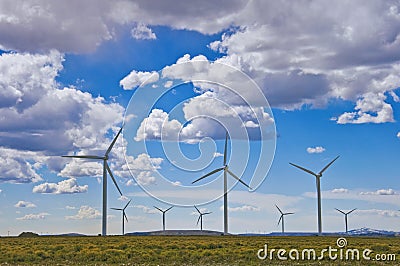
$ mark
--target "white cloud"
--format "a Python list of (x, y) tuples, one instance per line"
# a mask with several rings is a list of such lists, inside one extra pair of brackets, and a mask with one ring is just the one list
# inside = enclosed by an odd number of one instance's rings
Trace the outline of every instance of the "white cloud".
[(348, 189), (342, 188), (336, 188), (330, 191), (333, 193), (347, 193), (350, 191)]
[[(372, 191), (349, 190), (345, 193), (339, 193), (331, 191), (322, 191), (322, 198), (326, 199), (345, 200), (353, 200), (370, 202), (375, 203), (380, 203), (389, 204), (400, 207), (400, 194), (392, 189), (380, 189), (382, 190)], [(316, 192), (307, 192), (302, 195), (311, 198), (316, 198)]]
[(75, 178), (69, 178), (71, 179), (64, 180), (57, 183), (43, 183), (38, 185), (34, 187), (32, 191), (33, 193), (54, 194), (66, 194), (83, 193), (87, 192), (88, 188), (88, 185), (79, 186)]
[(91, 219), (98, 219), (101, 217), (101, 213), (97, 210), (89, 206), (85, 205), (83, 206), (81, 206), (77, 214), (72, 216), (65, 216), (65, 219), (70, 220), (70, 219), (74, 220)]
[(45, 213), (39, 213), (37, 214), (26, 214), (26, 215), (22, 217), (16, 218), (18, 220), (36, 220), (45, 219), (46, 217), (47, 216), (51, 214)]
[(176, 186), (180, 186), (183, 184), (179, 181), (176, 181), (171, 183), (173, 184), (171, 185)]
[(142, 210), (144, 213), (153, 214), (159, 212), (156, 209), (147, 207), (148, 206), (140, 205), (135, 205), (134, 207)]
[(153, 83), (158, 81), (159, 77), (159, 75), (156, 71), (150, 72), (145, 72), (137, 71), (133, 70), (125, 77), (120, 81), (120, 86), (122, 86), (124, 90), (131, 90), (136, 88), (139, 86), (144, 86), (144, 85)]
[(52, 171), (62, 171), (66, 160), (55, 155), (66, 153), (74, 149), (90, 149), (103, 147), (107, 139), (106, 134), (109, 129), (116, 129), (115, 125), (121, 122), (124, 108), (116, 103), (106, 103), (102, 97), (94, 98), (91, 94), (80, 91), (73, 87), (67, 88), (60, 88), (56, 80), (57, 75), (62, 69), (63, 56), (54, 50), (46, 54), (33, 54), (5, 53), (0, 56), (0, 95), (0, 115), (1, 119), (0, 128), (0, 148), (2, 155), (0, 159), (0, 182), (21, 183), (37, 182), (43, 180), (38, 173), (40, 168), (45, 166)]
[(128, 201), (129, 199), (129, 198), (123, 195), (119, 197), (118, 200), (123, 201)]
[(18, 201), (19, 202), (14, 205), (14, 206), (18, 208), (35, 208), (36, 206), (36, 205), (30, 202), (26, 201)]
[(397, 135), (398, 138), (400, 138), (400, 132), (398, 132)]
[(76, 208), (77, 207), (71, 206), (66, 205), (68, 206), (64, 207), (68, 210), (75, 210)]
[(376, 215), (386, 217), (400, 217), (400, 212), (398, 211), (389, 210), (375, 209), (368, 209), (366, 210), (357, 210), (357, 214), (360, 215)]
[(224, 154), (217, 152), (215, 152), (213, 157), (215, 158), (219, 157), (223, 157), (224, 155)]
[(147, 27), (146, 25), (142, 23), (139, 23), (131, 30), (131, 34), (134, 39), (141, 40), (153, 40), (157, 38), (155, 33), (153, 32), (152, 32), (151, 28)]
[[(229, 212), (247, 212), (256, 211), (260, 211), (260, 208), (259, 207), (255, 207), (250, 205), (242, 205), (244, 206), (234, 207), (228, 207)], [(223, 208), (223, 206), (221, 206), (221, 211)]]
[(137, 131), (136, 137), (134, 139), (137, 141), (141, 141), (147, 139), (160, 139), (162, 138), (166, 140), (178, 140), (178, 134), (182, 126), (180, 122), (174, 119), (170, 121), (168, 114), (162, 110), (158, 109), (153, 109), (149, 116), (143, 120), (140, 126)]
[(360, 192), (360, 195), (398, 195), (398, 194), (395, 190), (391, 189), (379, 189), (379, 190), (372, 192)]
[(325, 148), (324, 148), (320, 146), (315, 146), (317, 147), (309, 147), (306, 149), (308, 153), (312, 154), (317, 153), (321, 153), (325, 151)]
[(391, 105), (385, 102), (386, 96), (382, 93), (378, 93), (378, 94), (370, 92), (362, 96), (362, 98), (358, 100), (355, 108), (356, 112), (346, 112), (338, 117), (337, 122), (339, 124), (344, 124), (351, 123), (355, 124), (368, 123), (377, 123), (394, 122), (393, 114), (393, 110)]

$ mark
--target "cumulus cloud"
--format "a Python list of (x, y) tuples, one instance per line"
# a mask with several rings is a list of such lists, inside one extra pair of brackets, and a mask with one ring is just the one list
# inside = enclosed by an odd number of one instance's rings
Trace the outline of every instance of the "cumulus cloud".
[(375, 209), (368, 209), (366, 210), (357, 210), (357, 214), (362, 215), (376, 215), (386, 217), (400, 217), (400, 212), (398, 211), (389, 210)]
[(131, 34), (134, 39), (141, 40), (153, 40), (157, 38), (155, 33), (153, 32), (152, 32), (151, 28), (147, 27), (146, 25), (142, 23), (138, 23), (131, 31)]
[(348, 189), (342, 188), (336, 188), (330, 191), (333, 193), (339, 193), (337, 194), (343, 193), (347, 193), (350, 191)]
[(140, 205), (135, 205), (134, 207), (142, 210), (144, 213), (153, 214), (159, 212), (156, 209), (147, 207), (148, 206)]
[(64, 180), (57, 183), (43, 183), (33, 187), (33, 193), (54, 194), (68, 194), (83, 193), (88, 191), (88, 185), (79, 186), (75, 178), (69, 178), (71, 179)]
[(72, 216), (65, 216), (65, 219), (70, 220), (74, 220), (91, 219), (98, 219), (101, 217), (101, 213), (97, 210), (96, 209), (86, 205), (82, 206), (81, 206), (77, 214)]
[[(78, 5), (40, 0), (33, 3), (25, 1), (15, 6), (11, 0), (3, 0), (0, 5), (0, 47), (28, 51), (48, 50), (52, 48), (67, 52), (83, 52), (92, 51), (104, 41), (114, 38), (119, 27), (131, 28), (134, 24), (133, 36), (140, 38), (155, 38), (154, 34), (149, 27), (153, 25), (161, 25), (176, 29), (194, 30), (206, 34), (224, 32), (223, 37), (208, 46), (225, 54), (220, 60), (234, 65), (254, 79), (261, 87), (273, 106), (288, 109), (300, 108), (304, 104), (320, 107), (325, 106), (333, 98), (357, 102), (354, 109), (338, 115), (337, 123), (381, 123), (393, 121), (392, 106), (382, 98), (382, 94), (390, 93), (399, 86), (399, 45), (399, 5), (397, 1), (374, 1), (366, 3), (360, 0), (353, 1), (344, 5), (333, 5), (329, 2), (317, 1), (306, 4), (302, 2), (289, 3), (285, 1), (220, 1), (217, 9), (214, 2), (207, 0), (196, 3), (181, 3), (177, 5), (168, 1), (131, 1), (117, 0), (112, 2), (104, 0), (90, 1)], [(8, 91), (5, 99), (19, 98), (18, 94)], [(329, 10), (328, 16), (319, 16), (325, 10)], [(40, 34), (31, 29), (42, 29)], [(370, 108), (364, 107), (374, 101)]]
[(75, 210), (76, 208), (77, 207), (71, 206), (66, 205), (68, 206), (64, 207), (68, 210)]
[(46, 216), (51, 215), (47, 213), (42, 212), (44, 213), (32, 214), (26, 214), (25, 216), (16, 218), (18, 220), (42, 220), (46, 218)]
[(376, 191), (370, 192), (371, 191), (365, 192), (360, 192), (360, 195), (398, 195), (398, 193), (394, 190), (390, 188), (388, 189), (380, 189)]
[(18, 201), (14, 206), (18, 208), (35, 208), (36, 206), (35, 204), (27, 201)]
[(397, 138), (400, 138), (400, 132), (397, 133)]
[(120, 85), (126, 90), (131, 90), (136, 88), (141, 85), (142, 86), (156, 82), (159, 78), (159, 74), (155, 71), (151, 72), (147, 72), (137, 71), (133, 70), (125, 77), (120, 81)]
[(326, 149), (321, 146), (317, 146), (315, 147), (309, 147), (306, 149), (308, 153), (312, 154), (317, 153), (321, 153), (325, 151), (325, 150)]
[(0, 57), (0, 92), (4, 94), (0, 98), (0, 148), (2, 156), (0, 156), (0, 182), (19, 183), (37, 182), (43, 180), (38, 173), (41, 167), (45, 166), (52, 171), (61, 171), (64, 167), (66, 160), (57, 156), (75, 149), (79, 150), (86, 149), (102, 148), (106, 142), (108, 129), (117, 130), (116, 125), (122, 121), (124, 108), (116, 103), (106, 103), (104, 99), (100, 97), (94, 98), (91, 94), (80, 91), (72, 87), (60, 88), (56, 80), (57, 75), (62, 69), (63, 56), (54, 50), (46, 54), (3, 53)]
[(377, 123), (394, 122), (393, 114), (393, 110), (391, 105), (385, 102), (386, 96), (382, 93), (366, 93), (361, 99), (357, 100), (356, 106), (355, 108), (356, 112), (346, 112), (339, 116), (337, 120), (337, 124), (344, 124), (351, 123), (355, 124), (368, 123)]

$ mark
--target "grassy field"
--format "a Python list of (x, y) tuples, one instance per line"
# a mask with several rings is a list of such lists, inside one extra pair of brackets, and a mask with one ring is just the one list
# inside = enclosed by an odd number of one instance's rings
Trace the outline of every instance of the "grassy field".
[[(7, 237), (0, 238), (0, 265), (108, 265), (112, 264), (119, 265), (268, 265), (381, 265), (400, 265), (400, 238), (381, 238), (347, 237), (347, 246), (343, 249), (344, 255), (347, 249), (359, 248), (361, 257), (362, 251), (367, 248), (373, 251), (369, 256), (374, 259), (377, 254), (395, 254), (397, 261), (381, 262), (370, 260), (350, 261), (342, 260), (330, 261), (327, 254), (322, 261), (294, 260), (282, 261), (277, 259), (275, 251), (273, 260), (268, 259), (260, 260), (257, 256), (257, 252), (267, 244), (268, 252), (272, 249), (286, 249), (288, 253), (292, 249), (300, 250), (300, 259), (302, 250), (308, 248), (314, 248), (318, 257), (322, 249), (330, 247), (337, 248), (336, 237), (254, 237), (232, 236), (109, 236), (107, 237), (41, 237), (29, 238)], [(335, 254), (340, 255), (339, 251)]]

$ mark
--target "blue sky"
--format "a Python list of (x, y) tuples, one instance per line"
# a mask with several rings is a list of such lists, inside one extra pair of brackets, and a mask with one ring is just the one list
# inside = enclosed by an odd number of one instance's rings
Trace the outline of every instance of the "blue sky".
[[(111, 181), (108, 187), (109, 207), (123, 208), (129, 198), (133, 201), (126, 211), (129, 219), (125, 232), (156, 230), (161, 228), (161, 214), (152, 207), (168, 208), (166, 201), (182, 205), (201, 204), (201, 209), (214, 212), (204, 217), (203, 228), (222, 231), (222, 200), (210, 201), (222, 191), (221, 176), (216, 175), (208, 185), (190, 186), (192, 181), (211, 170), (222, 166), (224, 129), (216, 123), (206, 119), (186, 119), (205, 114), (232, 128), (229, 110), (237, 110), (245, 126), (230, 129), (230, 138), (229, 165), (234, 172), (244, 172), (242, 179), (249, 183), (258, 161), (262, 143), (272, 152), (271, 139), (245, 140), (235, 137), (244, 128), (248, 133), (257, 131), (257, 116), (246, 116), (246, 108), (223, 88), (187, 83), (174, 88), (165, 85), (168, 77), (162, 75), (169, 70), (170, 80), (186, 82), (189, 75), (210, 80), (220, 80), (227, 86), (236, 86), (258, 113), (272, 115), (276, 132), (276, 149), (270, 171), (256, 191), (249, 192), (239, 182), (229, 194), (229, 230), (233, 233), (278, 231), (279, 214), (274, 205), (279, 205), (283, 211), (296, 213), (284, 220), (286, 231), (317, 231), (315, 178), (289, 165), (290, 161), (317, 172), (336, 156), (341, 156), (324, 174), (322, 181), (323, 231), (340, 231), (344, 229), (343, 216), (333, 209), (359, 209), (349, 216), (349, 228), (368, 227), (398, 231), (400, 192), (396, 156), (400, 146), (399, 110), (400, 58), (400, 6), (394, 1), (375, 1), (340, 4), (319, 1), (288, 3), (284, 2), (238, 1), (222, 1), (217, 8), (210, 0), (193, 5), (185, 3), (165, 5), (161, 2), (123, 1), (98, 1), (94, 10), (88, 2), (79, 5), (41, 2), (13, 4), (0, 3), (0, 210), (0, 235), (31, 231), (53, 234), (69, 232), (96, 234), (101, 231), (101, 165), (96, 162), (62, 159), (61, 154), (103, 154), (123, 122), (126, 126), (111, 155), (110, 166), (126, 198), (120, 198)], [(177, 206), (167, 213), (167, 229), (196, 229), (197, 216), (193, 207)], [(120, 212), (108, 210), (108, 234), (120, 234)], [(260, 104), (254, 91), (238, 73), (244, 73), (255, 83), (270, 105)], [(223, 62), (239, 72), (231, 78), (217, 66)], [(209, 60), (206, 70), (190, 70), (200, 58)], [(161, 140), (158, 134), (179, 134), (181, 141)], [(167, 156), (169, 150), (175, 156), (178, 148), (193, 161)], [(142, 121), (147, 121), (146, 138), (138, 133)], [(152, 83), (140, 84), (157, 72), (160, 78)], [(148, 99), (165, 91), (169, 92), (155, 103)], [(176, 185), (164, 185), (162, 175)], [(149, 196), (142, 188), (157, 194), (158, 199)], [(262, 167), (269, 168), (270, 153)], [(330, 10), (323, 19), (320, 10)], [(186, 67), (179, 70), (176, 63), (183, 63)], [(167, 127), (160, 131), (163, 121), (167, 121)]]

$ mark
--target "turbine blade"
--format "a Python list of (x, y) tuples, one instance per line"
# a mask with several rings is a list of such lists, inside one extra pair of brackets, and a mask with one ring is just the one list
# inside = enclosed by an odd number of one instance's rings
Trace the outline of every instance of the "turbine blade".
[(91, 159), (95, 159), (104, 160), (105, 158), (100, 156), (90, 155), (76, 155), (68, 156), (70, 155), (65, 155), (60, 157), (71, 158), (76, 158)]
[(201, 214), (200, 210), (194, 205), (195, 209), (197, 210), (199, 214)]
[(285, 213), (282, 215), (289, 215), (294, 214), (296, 213)]
[(166, 212), (173, 208), (175, 206), (172, 206), (170, 207), (163, 212)]
[(224, 160), (223, 164), (224, 166), (226, 165), (227, 157), (227, 146), (228, 136), (228, 132), (226, 131), (225, 145), (224, 148)]
[(207, 215), (213, 213), (211, 212), (207, 212), (205, 213), (201, 214), (203, 215)]
[(278, 221), (277, 227), (279, 225), (283, 217), (283, 215), (281, 215)]
[(129, 201), (125, 206), (123, 209), (124, 211), (126, 209), (129, 204), (130, 204), (131, 200), (129, 200)]
[(128, 219), (127, 216), (125, 212), (123, 212), (124, 217), (128, 223)]
[(226, 169), (227, 172), (236, 179), (244, 185), (250, 189), (252, 188), (244, 182), (237, 176), (228, 169)]
[(278, 209), (281, 214), (283, 214), (283, 213), (280, 208), (276, 205), (275, 205), (277, 209)]
[(106, 166), (106, 168), (111, 178), (115, 185), (121, 196), (123, 195), (113, 175), (109, 167), (107, 162), (105, 162)]
[(315, 176), (317, 176), (317, 174), (316, 174), (312, 171), (305, 168), (292, 163), (288, 163), (291, 164), (293, 166), (294, 166), (306, 172)]
[(119, 131), (113, 140), (106, 152), (105, 155), (106, 156), (109, 154), (116, 141), (122, 130), (122, 126)]
[(201, 215), (199, 215), (196, 225), (198, 225), (199, 222), (201, 218)]
[(220, 168), (219, 168), (215, 170), (214, 170), (207, 174), (192, 182), (192, 184), (193, 184), (211, 175), (220, 171), (224, 169), (224, 167)]
[(354, 211), (358, 209), (356, 208), (354, 208), (354, 209), (346, 213), (348, 214), (352, 213)]
[(336, 208), (335, 207), (336, 210), (345, 215), (346, 215), (346, 213)]
[(327, 165), (319, 172), (320, 176), (331, 164), (332, 166), (333, 162), (337, 160), (340, 156), (338, 156), (334, 159)]
[(122, 211), (124, 209), (116, 208), (110, 208), (110, 209)]
[(161, 212), (163, 212), (163, 210), (155, 206), (152, 206), (157, 209)]

